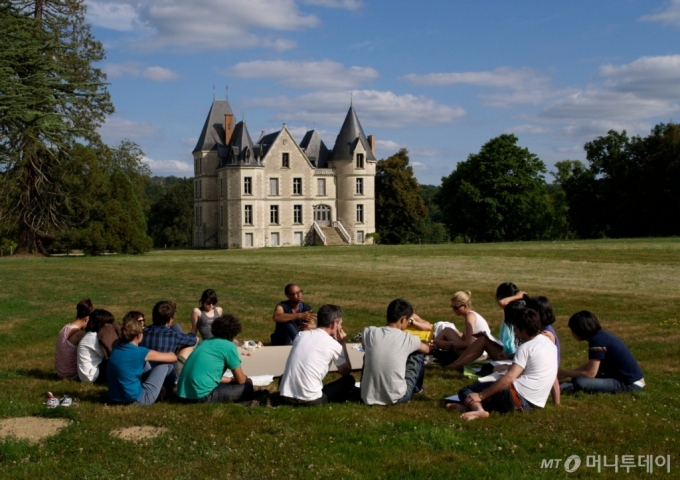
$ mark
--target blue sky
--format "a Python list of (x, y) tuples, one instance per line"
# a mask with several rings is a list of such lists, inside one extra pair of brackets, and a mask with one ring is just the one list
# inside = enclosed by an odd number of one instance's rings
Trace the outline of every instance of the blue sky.
[(645, 136), (656, 123), (677, 120), (680, 103), (680, 0), (552, 1), (433, 1), (422, 2), (355, 0), (87, 0), (89, 21), (108, 52), (103, 64), (116, 110), (99, 132), (112, 145), (127, 137), (140, 144), (155, 175), (193, 176), (192, 152), (213, 98), (227, 95), (238, 120), (245, 118), (252, 137), (280, 129), (284, 121), (299, 142), (305, 130), (316, 127), (331, 149), (351, 100), (367, 135), (377, 135), (377, 158), (384, 158), (406, 146), (419, 182), (436, 185), (471, 153), (476, 153), (486, 141), (503, 133), (515, 133), (521, 145), (540, 157), (550, 171), (557, 160), (585, 158), (582, 144), (614, 129)]

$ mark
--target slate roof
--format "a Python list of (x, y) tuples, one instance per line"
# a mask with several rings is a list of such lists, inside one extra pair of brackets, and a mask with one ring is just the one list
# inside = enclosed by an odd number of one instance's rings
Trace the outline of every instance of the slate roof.
[(314, 129), (307, 132), (299, 145), (301, 149), (303, 149), (309, 160), (316, 168), (327, 168), (327, 162), (330, 152), (321, 138), (318, 132)]
[(372, 161), (376, 161), (375, 155), (373, 154), (366, 136), (362, 128), (355, 111), (351, 105), (348, 112), (329, 158), (328, 161), (341, 160), (349, 160), (353, 158), (353, 152), (355, 147), (358, 142), (362, 142), (363, 146), (366, 151), (366, 160)]
[(219, 154), (222, 165), (248, 163), (253, 164), (257, 164), (256, 156), (259, 152), (259, 148), (256, 149), (249, 134), (245, 121), (240, 121), (235, 125), (230, 142), (226, 147), (223, 146), (219, 148)]
[(270, 148), (278, 136), (281, 130), (275, 132), (262, 136), (258, 143), (262, 149), (262, 156), (265, 156), (268, 152)]
[(212, 104), (196, 146), (192, 153), (199, 151), (205, 151), (216, 150), (220, 146), (224, 146), (225, 131), (224, 127), (225, 115), (233, 113), (228, 100), (214, 100)]

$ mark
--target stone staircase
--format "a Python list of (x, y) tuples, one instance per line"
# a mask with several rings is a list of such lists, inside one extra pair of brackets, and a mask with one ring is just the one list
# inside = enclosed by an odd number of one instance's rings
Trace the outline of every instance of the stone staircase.
[(321, 229), (326, 238), (326, 246), (344, 245), (348, 245), (339, 233), (334, 227), (321, 227)]

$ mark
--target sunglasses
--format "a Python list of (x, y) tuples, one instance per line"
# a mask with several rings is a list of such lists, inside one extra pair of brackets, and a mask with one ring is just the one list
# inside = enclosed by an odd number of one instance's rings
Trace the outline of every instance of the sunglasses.
[(462, 304), (460, 305), (451, 305), (451, 307), (455, 310), (457, 310), (465, 306), (467, 304)]

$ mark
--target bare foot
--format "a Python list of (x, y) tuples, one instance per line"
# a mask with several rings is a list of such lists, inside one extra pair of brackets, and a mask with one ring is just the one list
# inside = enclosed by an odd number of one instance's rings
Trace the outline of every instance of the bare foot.
[(490, 414), (486, 411), (482, 410), (477, 410), (479, 411), (472, 411), (462, 414), (460, 418), (467, 420), (473, 420), (477, 419), (488, 418)]
[(452, 411), (466, 412), (467, 408), (462, 404), (458, 403), (449, 403), (445, 405), (445, 406), (447, 410)]

